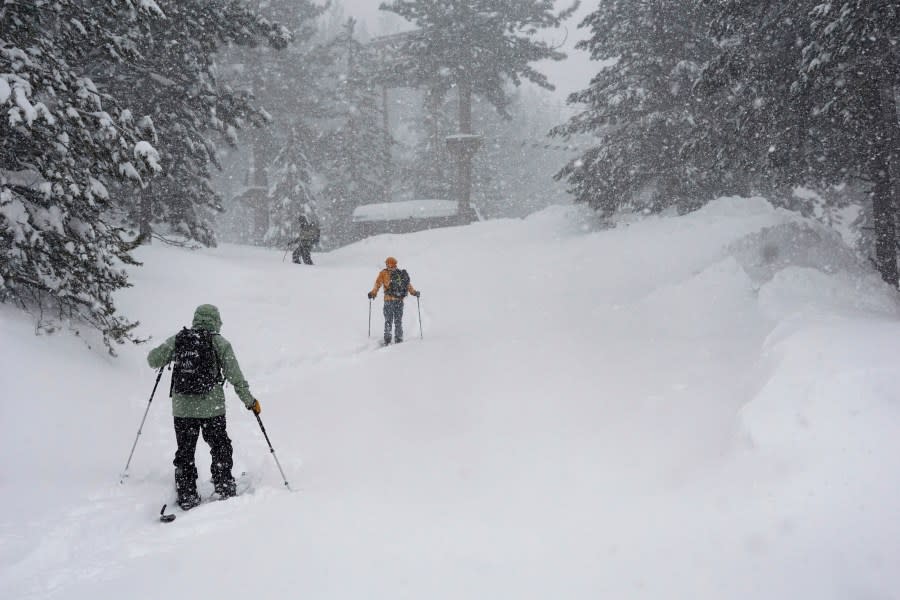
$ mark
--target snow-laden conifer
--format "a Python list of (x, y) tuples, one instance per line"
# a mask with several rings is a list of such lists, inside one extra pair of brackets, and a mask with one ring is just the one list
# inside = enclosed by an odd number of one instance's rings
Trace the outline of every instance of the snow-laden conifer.
[(282, 26), (271, 22), (251, 10), (245, 3), (234, 0), (156, 0), (165, 17), (135, 28), (137, 58), (123, 62), (108, 62), (95, 67), (105, 84), (141, 117), (141, 125), (151, 132), (160, 155), (162, 173), (129, 202), (131, 220), (140, 227), (142, 238), (148, 240), (154, 227), (209, 245), (215, 245), (212, 217), (222, 210), (221, 199), (210, 183), (211, 169), (219, 167), (216, 147), (221, 143), (236, 144), (238, 130), (249, 124), (258, 126), (267, 122), (267, 114), (248, 91), (234, 89), (222, 83), (216, 58), (219, 51), (230, 44), (249, 46), (266, 43), (276, 48), (284, 48), (291, 38), (290, 32)]
[(590, 30), (591, 37), (578, 43), (577, 47), (588, 51), (599, 66), (588, 87), (571, 95), (568, 101), (584, 109), (554, 132), (562, 137), (584, 134), (597, 135), (596, 144), (566, 166), (559, 175), (567, 180), (576, 200), (608, 214), (622, 208), (652, 212), (675, 206), (682, 210), (690, 209), (709, 194), (709, 173), (685, 154), (686, 146), (704, 119), (693, 88), (705, 61), (711, 57), (713, 49), (704, 20), (702, 3), (694, 1), (668, 0), (641, 2), (609, 0), (588, 15), (579, 26)]
[(112, 64), (135, 58), (136, 46), (131, 29), (119, 19), (126, 14), (131, 23), (147, 25), (162, 18), (158, 7), (150, 1), (111, 0), (89, 3), (67, 0), (33, 0), (29, 2), (5, 2), (0, 9), (0, 300), (21, 306), (37, 315), (40, 328), (51, 330), (60, 324), (88, 323), (100, 331), (107, 346), (127, 340), (136, 324), (116, 312), (112, 293), (128, 285), (124, 266), (134, 263), (120, 228), (110, 212), (113, 201), (110, 190), (124, 181), (140, 189), (160, 167), (157, 149), (143, 137), (132, 113), (93, 80), (91, 67), (100, 57)]

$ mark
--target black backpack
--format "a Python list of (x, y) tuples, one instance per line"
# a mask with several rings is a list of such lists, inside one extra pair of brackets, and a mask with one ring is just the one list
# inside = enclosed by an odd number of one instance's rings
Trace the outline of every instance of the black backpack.
[(389, 295), (394, 297), (405, 298), (408, 294), (408, 287), (410, 282), (410, 278), (406, 270), (399, 269), (390, 270), (390, 282), (386, 292)]
[(201, 328), (195, 329), (184, 328), (175, 336), (175, 345), (172, 357), (173, 367), (171, 393), (186, 395), (202, 395), (211, 391), (215, 385), (222, 383), (221, 368), (220, 362), (213, 343), (213, 333)]

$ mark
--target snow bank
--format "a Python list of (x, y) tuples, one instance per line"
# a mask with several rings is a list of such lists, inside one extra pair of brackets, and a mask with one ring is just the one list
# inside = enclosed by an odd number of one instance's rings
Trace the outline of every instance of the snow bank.
[(807, 267), (821, 270), (826, 273), (835, 273), (841, 271), (851, 274), (860, 274), (868, 271), (855, 253), (846, 246), (837, 232), (811, 222), (798, 220), (776, 225), (751, 234), (732, 244), (729, 249), (754, 279), (759, 282), (768, 281), (778, 272), (788, 267)]
[(816, 308), (825, 311), (854, 310), (897, 315), (897, 296), (844, 242), (839, 233), (809, 221), (793, 220), (748, 235), (730, 245), (728, 251), (741, 265), (759, 290), (761, 308), (771, 319), (780, 320), (798, 311)]

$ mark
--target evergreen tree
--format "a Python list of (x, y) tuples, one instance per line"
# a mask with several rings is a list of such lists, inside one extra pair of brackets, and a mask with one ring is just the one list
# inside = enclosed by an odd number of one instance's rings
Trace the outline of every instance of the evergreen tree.
[(565, 56), (547, 42), (536, 38), (538, 30), (557, 27), (576, 10), (577, 3), (559, 13), (553, 13), (553, 0), (526, 2), (519, 0), (395, 0), (381, 5), (381, 9), (395, 13), (418, 26), (419, 30), (404, 43), (403, 53), (406, 57), (407, 77), (421, 88), (442, 98), (452, 87), (457, 86), (460, 94), (460, 132), (471, 133), (471, 114), (466, 114), (473, 93), (486, 99), (503, 114), (509, 101), (506, 86), (510, 83), (518, 86), (524, 79), (547, 89), (553, 88), (546, 76), (533, 67), (533, 63), (544, 60), (562, 60)]
[(577, 48), (589, 50), (593, 60), (605, 62), (588, 87), (569, 96), (569, 103), (586, 105), (586, 109), (555, 130), (554, 134), (564, 136), (591, 134), (598, 136), (598, 144), (567, 165), (557, 176), (566, 179), (576, 200), (608, 214), (624, 208), (652, 212), (675, 206), (681, 211), (693, 209), (710, 193), (715, 180), (705, 156), (686, 152), (705, 118), (693, 89), (705, 61), (712, 56), (713, 47), (706, 30), (703, 7), (698, 1), (656, 0), (649, 2), (610, 0), (586, 17), (580, 26), (590, 28), (593, 36), (578, 43)]
[[(250, 89), (258, 103), (279, 108), (271, 114), (268, 125), (243, 134), (247, 176), (246, 185), (254, 189), (252, 206), (232, 207), (253, 213), (254, 227), (249, 241), (259, 244), (281, 244), (297, 224), (292, 215), (298, 215), (311, 205), (312, 189), (309, 184), (316, 173), (310, 163), (317, 155), (317, 121), (327, 116), (332, 95), (326, 84), (326, 73), (333, 59), (320, 42), (316, 22), (325, 9), (307, 0), (278, 0), (266, 3), (264, 9), (266, 16), (285, 24), (292, 36), (292, 41), (285, 50), (276, 52), (269, 48), (230, 48), (222, 58), (224, 62), (240, 67), (231, 78), (232, 85)], [(291, 196), (288, 190), (297, 190), (299, 195)]]
[(453, 198), (455, 171), (452, 158), (446, 144), (446, 137), (455, 132), (457, 128), (444, 94), (439, 90), (431, 88), (424, 91), (422, 103), (423, 109), (421, 120), (422, 132), (415, 149), (416, 161), (410, 165), (410, 172), (406, 175), (411, 181), (416, 198), (433, 199)]
[(707, 65), (697, 87), (703, 98), (706, 129), (697, 131), (691, 151), (711, 156), (713, 168), (720, 178), (722, 191), (765, 194), (775, 202), (791, 205), (791, 188), (799, 184), (818, 185), (809, 163), (822, 157), (822, 146), (814, 124), (811, 120), (812, 90), (797, 83), (802, 61), (803, 40), (809, 40), (810, 0), (800, 0), (787, 4), (775, 1), (730, 0), (726, 2), (709, 2), (712, 33), (717, 41), (717, 55)]
[(290, 132), (286, 142), (278, 153), (269, 169), (269, 180), (271, 184), (268, 194), (270, 204), (269, 227), (264, 240), (267, 244), (285, 247), (296, 241), (300, 233), (299, 224), (299, 216), (304, 215), (312, 221), (318, 221), (315, 198), (311, 188), (312, 169), (304, 149), (310, 147), (311, 133), (295, 125)]
[(331, 50), (344, 60), (336, 61), (342, 71), (338, 74), (329, 121), (332, 125), (320, 140), (317, 162), (326, 181), (322, 194), (328, 217), (326, 224), (330, 236), (339, 244), (347, 238), (351, 214), (358, 205), (384, 201), (387, 179), (386, 168), (389, 148), (384, 129), (380, 94), (377, 84), (378, 71), (371, 55), (355, 36), (356, 21), (349, 19), (342, 32), (331, 44)]
[(218, 51), (228, 44), (252, 46), (265, 39), (274, 48), (284, 48), (290, 38), (289, 32), (254, 13), (238, 0), (156, 0), (166, 18), (153, 21), (140, 28), (136, 48), (140, 57), (126, 62), (106, 63), (96, 69), (111, 91), (145, 116), (144, 124), (153, 131), (161, 157), (163, 173), (142, 191), (140, 201), (130, 213), (139, 224), (142, 236), (148, 242), (153, 223), (162, 224), (175, 233), (208, 245), (216, 244), (211, 217), (222, 210), (221, 201), (210, 183), (211, 169), (218, 166), (216, 147), (219, 139), (234, 145), (238, 130), (246, 124), (263, 125), (268, 116), (248, 92), (238, 92), (220, 83), (215, 57)]
[(706, 95), (707, 113), (715, 126), (694, 142), (716, 152), (718, 164), (728, 173), (742, 172), (752, 175), (751, 188), (794, 200), (784, 189), (803, 184), (824, 193), (832, 185), (869, 185), (872, 196), (871, 210), (865, 211), (874, 223), (876, 264), (886, 281), (897, 284), (895, 219), (900, 137), (897, 114), (898, 52), (900, 41), (900, 20), (895, 2), (847, 2), (836, 4), (805, 0), (790, 3), (734, 0), (708, 3), (713, 9), (713, 30), (718, 40), (719, 55), (707, 67), (699, 87)]
[(129, 340), (135, 324), (117, 313), (111, 295), (128, 284), (124, 265), (134, 264), (119, 227), (110, 218), (114, 183), (127, 180), (143, 186), (160, 166), (156, 149), (141, 137), (134, 115), (86, 74), (99, 52), (110, 62), (135, 59), (135, 47), (131, 27), (156, 21), (160, 14), (154, 3), (125, 0), (86, 3), (75, 0), (33, 0), (29, 2), (7, 2), (0, 6), (0, 169), (0, 301), (13, 302), (39, 316), (39, 326), (52, 331), (56, 324), (86, 322), (101, 332), (105, 343), (112, 353), (111, 343)]
[(817, 101), (810, 106), (809, 119), (815, 125), (822, 140), (822, 151), (808, 166), (820, 176), (833, 181), (843, 181), (850, 177), (861, 180), (871, 186), (872, 216), (875, 233), (875, 263), (885, 281), (896, 287), (898, 283), (896, 213), (900, 203), (900, 117), (898, 113), (898, 88), (900, 77), (900, 6), (891, 0), (847, 0), (840, 3), (821, 3), (811, 9), (811, 40), (804, 46), (798, 85)]

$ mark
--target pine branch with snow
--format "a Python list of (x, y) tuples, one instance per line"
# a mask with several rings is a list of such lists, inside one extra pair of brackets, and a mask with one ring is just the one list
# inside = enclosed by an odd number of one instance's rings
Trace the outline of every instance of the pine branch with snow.
[(99, 47), (111, 61), (127, 55), (132, 45), (116, 24), (122, 10), (131, 10), (134, 20), (155, 19), (153, 5), (109, 1), (90, 7), (74, 0), (38, 1), (29, 5), (7, 2), (0, 13), (0, 111), (4, 116), (0, 123), (0, 300), (16, 304), (38, 316), (39, 326), (50, 331), (63, 324), (76, 328), (86, 322), (101, 332), (107, 348), (130, 339), (135, 324), (117, 313), (112, 299), (115, 291), (128, 286), (124, 265), (134, 264), (120, 230), (110, 217), (113, 200), (109, 190), (118, 184), (144, 185), (158, 170), (155, 147), (142, 138), (126, 110), (87, 75), (92, 52)]

